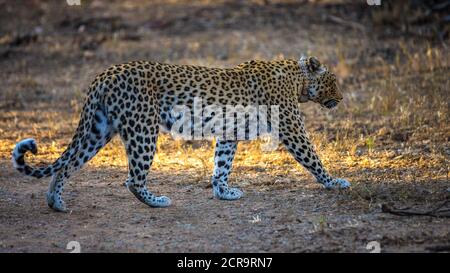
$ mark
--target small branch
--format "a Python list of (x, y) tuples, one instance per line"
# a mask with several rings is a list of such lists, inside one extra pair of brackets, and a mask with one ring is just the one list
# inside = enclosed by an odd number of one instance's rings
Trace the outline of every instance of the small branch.
[(432, 209), (427, 211), (416, 211), (408, 209), (400, 209), (389, 206), (391, 205), (386, 204), (382, 204), (381, 208), (382, 212), (387, 213), (388, 213), (400, 216), (422, 216), (443, 217), (449, 217), (450, 219), (450, 212), (449, 208), (444, 208), (446, 205), (450, 203), (450, 200), (446, 200), (443, 202), (435, 208)]

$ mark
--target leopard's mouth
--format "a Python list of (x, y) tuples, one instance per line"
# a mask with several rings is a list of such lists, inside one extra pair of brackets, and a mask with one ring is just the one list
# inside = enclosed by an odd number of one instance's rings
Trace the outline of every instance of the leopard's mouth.
[(331, 99), (326, 101), (323, 104), (326, 108), (331, 109), (337, 106), (338, 102), (338, 101), (334, 99)]

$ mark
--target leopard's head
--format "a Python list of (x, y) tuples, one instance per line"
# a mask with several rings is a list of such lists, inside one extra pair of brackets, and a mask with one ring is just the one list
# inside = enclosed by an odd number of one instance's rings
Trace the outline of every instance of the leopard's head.
[(316, 57), (311, 57), (307, 58), (303, 57), (299, 60), (304, 79), (303, 90), (301, 90), (300, 98), (300, 102), (312, 101), (318, 103), (323, 106), (330, 109), (335, 107), (343, 98), (342, 94), (338, 88), (336, 76), (331, 72), (330, 72), (326, 66), (321, 64)]

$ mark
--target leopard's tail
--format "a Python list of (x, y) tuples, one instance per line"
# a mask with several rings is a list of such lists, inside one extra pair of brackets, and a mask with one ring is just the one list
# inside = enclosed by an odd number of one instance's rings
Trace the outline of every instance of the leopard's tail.
[(12, 160), (15, 169), (28, 176), (39, 178), (51, 176), (64, 167), (70, 166), (80, 168), (98, 152), (102, 147), (108, 143), (112, 136), (112, 127), (107, 119), (107, 114), (102, 99), (102, 94), (96, 90), (90, 90), (82, 111), (80, 120), (75, 134), (70, 144), (57, 160), (53, 163), (49, 165), (41, 167), (34, 167), (26, 164), (24, 157), (26, 152), (30, 151), (35, 155), (37, 151), (36, 141), (31, 138), (25, 139), (17, 143), (12, 153)]

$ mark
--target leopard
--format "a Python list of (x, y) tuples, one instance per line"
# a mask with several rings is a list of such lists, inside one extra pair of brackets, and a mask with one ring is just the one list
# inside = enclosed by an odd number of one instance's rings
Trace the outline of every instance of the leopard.
[[(119, 135), (126, 150), (128, 169), (128, 176), (124, 184), (129, 191), (141, 202), (151, 207), (167, 207), (172, 204), (168, 196), (154, 194), (148, 189), (149, 171), (155, 156), (159, 133), (169, 129), (180, 119), (173, 112), (176, 106), (184, 105), (192, 109), (195, 98), (202, 98), (202, 105), (222, 107), (229, 105), (257, 106), (262, 105), (278, 106), (278, 129), (274, 137), (278, 137), (280, 143), (325, 189), (345, 189), (350, 187), (350, 183), (344, 179), (332, 177), (324, 167), (305, 128), (304, 115), (301, 109), (304, 102), (315, 102), (325, 109), (335, 108), (343, 98), (336, 75), (314, 55), (296, 59), (269, 60), (251, 60), (230, 68), (217, 68), (202, 66), (145, 61), (133, 61), (111, 66), (96, 76), (88, 88), (80, 116), (79, 122), (71, 141), (59, 157), (51, 164), (43, 166), (31, 166), (25, 162), (26, 152), (36, 154), (38, 150), (36, 140), (32, 138), (23, 139), (16, 144), (12, 152), (13, 167), (22, 174), (36, 178), (51, 177), (46, 197), (48, 206), (55, 211), (68, 212), (67, 206), (62, 197), (65, 184), (73, 173), (79, 170), (110, 142), (114, 136)], [(214, 136), (214, 167), (211, 179), (213, 198), (220, 200), (237, 200), (243, 196), (243, 190), (227, 185), (238, 144), (241, 140), (219, 134)], [(193, 120), (188, 118), (188, 123)]]

